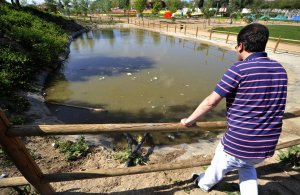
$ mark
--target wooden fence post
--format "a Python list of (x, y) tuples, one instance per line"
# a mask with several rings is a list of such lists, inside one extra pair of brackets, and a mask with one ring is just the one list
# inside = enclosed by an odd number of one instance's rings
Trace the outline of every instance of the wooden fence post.
[(226, 45), (228, 43), (229, 35), (230, 37), (230, 32), (228, 32), (226, 40)]
[(211, 28), (210, 33), (209, 39), (211, 40), (212, 35), (213, 31)]
[(278, 40), (273, 51), (273, 53), (275, 53), (281, 40), (281, 35), (280, 37), (279, 35)]
[(40, 194), (45, 195), (51, 195), (55, 193), (55, 192), (51, 185), (44, 180), (43, 177), (44, 176), (42, 172), (37, 165), (24, 145), (19, 137), (9, 137), (5, 134), (9, 126), (9, 122), (4, 113), (0, 110), (0, 143), (2, 148), (11, 159), (22, 174), (27, 180)]
[(184, 35), (186, 35), (187, 24), (186, 26), (185, 24)]
[(197, 25), (196, 34), (196, 39), (198, 35), (198, 27)]

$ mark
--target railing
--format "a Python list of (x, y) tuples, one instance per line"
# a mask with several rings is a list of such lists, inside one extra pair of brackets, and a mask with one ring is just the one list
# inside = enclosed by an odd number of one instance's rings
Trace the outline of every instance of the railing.
[[(139, 167), (121, 168), (97, 170), (85, 171), (80, 172), (62, 173), (44, 174), (40, 169), (33, 159), (20, 138), (22, 136), (37, 136), (62, 135), (112, 133), (137, 132), (161, 132), (190, 131), (191, 129), (184, 127), (177, 123), (151, 123), (129, 124), (103, 124), (71, 125), (33, 125), (11, 126), (8, 120), (3, 112), (0, 112), (0, 141), (2, 148), (11, 159), (24, 177), (4, 178), (0, 180), (0, 187), (14, 186), (30, 184), (41, 194), (54, 194), (55, 192), (49, 182), (69, 181), (72, 180), (97, 178), (144, 173), (187, 168), (209, 164), (211, 159), (198, 162), (178, 163), (170, 165), (155, 165)], [(201, 122), (196, 124), (196, 130), (215, 128), (226, 128), (226, 122)]]
[[(202, 37), (211, 40), (212, 38), (217, 39), (225, 40), (226, 44), (230, 42), (236, 44), (236, 36), (238, 33), (226, 31), (220, 31), (211, 29), (207, 30), (206, 27), (206, 22), (203, 22), (203, 24), (185, 24), (181, 23), (177, 24), (177, 23), (173, 24), (163, 23), (161, 22), (157, 23), (151, 20), (143, 20), (131, 18), (132, 19), (128, 19), (128, 23), (132, 24), (148, 29), (158, 30), (161, 32), (166, 32), (175, 33), (179, 35), (191, 36), (195, 38)], [(293, 54), (300, 54), (300, 40), (286, 39), (279, 37), (269, 37), (270, 41), (268, 42), (271, 44), (266, 46), (271, 49), (274, 53), (277, 52), (285, 52)], [(281, 44), (281, 47), (278, 46)], [(215, 35), (215, 37), (212, 36)]]
[[(187, 128), (177, 123), (149, 123), (127, 124), (90, 124), (68, 125), (24, 125), (20, 126), (16, 125), (11, 126), (8, 120), (3, 112), (0, 112), (0, 141), (2, 148), (12, 160), (24, 177), (17, 177), (0, 179), (0, 187), (26, 185), (30, 184), (41, 194), (50, 195), (56, 193), (50, 184), (50, 182), (56, 182), (76, 180), (109, 177), (127, 175), (146, 173), (188, 168), (197, 167), (210, 164), (211, 158), (200, 161), (192, 162), (180, 162), (169, 164), (142, 166), (133, 167), (83, 171), (79, 172), (61, 173), (44, 174), (37, 165), (20, 139), (21, 136), (37, 136), (60, 135), (90, 134), (111, 133), (139, 132), (167, 132), (190, 131), (198, 131), (210, 129), (224, 129), (227, 125), (225, 121), (211, 122), (200, 122), (196, 123), (195, 128)], [(300, 139), (295, 140), (277, 145), (276, 149), (280, 149), (300, 144)]]

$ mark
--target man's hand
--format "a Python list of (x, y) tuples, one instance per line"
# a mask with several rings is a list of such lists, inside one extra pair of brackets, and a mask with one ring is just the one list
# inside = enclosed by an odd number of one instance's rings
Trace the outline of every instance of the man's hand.
[(181, 125), (188, 127), (192, 126), (197, 120), (197, 119), (205, 114), (211, 110), (216, 106), (218, 105), (218, 104), (222, 99), (222, 97), (217, 93), (213, 91), (209, 96), (205, 98), (191, 115), (187, 118), (181, 119)]
[(181, 125), (188, 127), (192, 126), (195, 122), (194, 121), (190, 121), (186, 118), (181, 119), (181, 123), (180, 121)]

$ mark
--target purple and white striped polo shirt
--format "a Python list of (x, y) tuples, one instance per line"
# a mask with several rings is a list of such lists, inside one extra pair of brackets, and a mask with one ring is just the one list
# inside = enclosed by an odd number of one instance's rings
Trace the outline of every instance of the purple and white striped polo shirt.
[(226, 98), (227, 114), (228, 128), (222, 139), (222, 143), (224, 147), (225, 152), (240, 158), (264, 158), (271, 157), (274, 153), (282, 128), (282, 121), (285, 108), (287, 93), (287, 73), (280, 63), (268, 58), (266, 52), (258, 52), (251, 55), (243, 61), (235, 63), (226, 71), (221, 80), (217, 85), (214, 90), (219, 95)]

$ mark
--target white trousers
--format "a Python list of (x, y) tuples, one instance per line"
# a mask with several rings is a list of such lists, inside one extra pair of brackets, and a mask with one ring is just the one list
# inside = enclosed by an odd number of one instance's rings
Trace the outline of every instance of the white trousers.
[(233, 156), (224, 152), (224, 147), (220, 142), (216, 149), (214, 157), (210, 165), (204, 173), (200, 174), (198, 186), (204, 190), (208, 191), (224, 177), (227, 172), (234, 170), (238, 170), (239, 177), (240, 183), (240, 191), (241, 195), (258, 195), (257, 174), (254, 165), (260, 163), (265, 159), (241, 159)]

